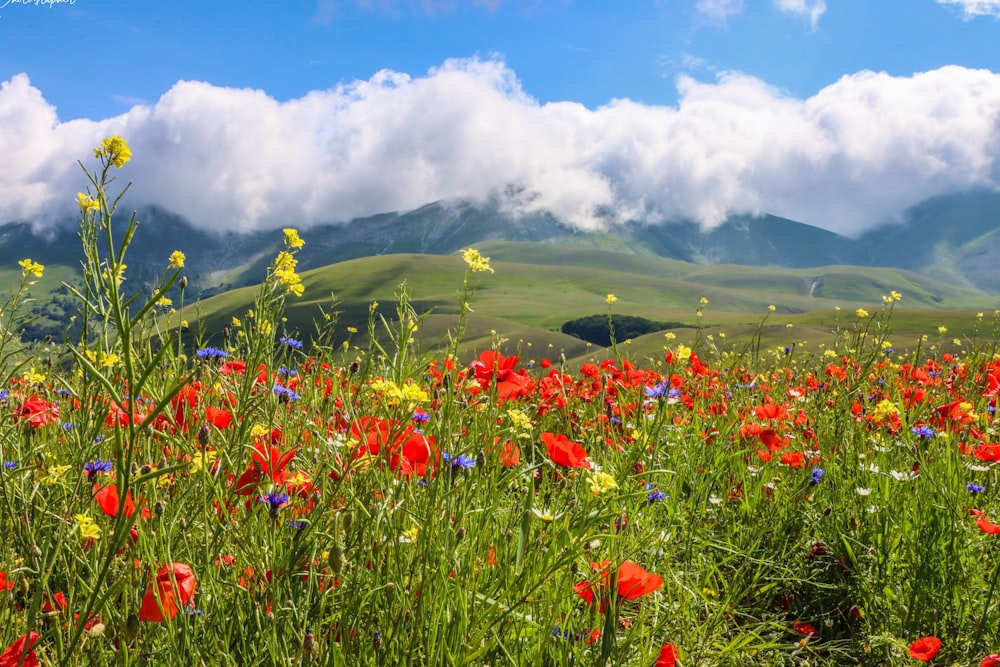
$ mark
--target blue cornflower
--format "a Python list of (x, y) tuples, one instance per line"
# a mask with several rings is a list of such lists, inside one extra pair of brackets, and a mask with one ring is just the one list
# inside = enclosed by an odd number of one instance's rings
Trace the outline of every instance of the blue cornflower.
[(300, 396), (294, 391), (281, 385), (274, 385), (273, 389), (273, 393), (279, 397), (279, 401), (286, 403), (296, 401)]
[(228, 352), (224, 350), (214, 347), (206, 347), (196, 351), (195, 354), (200, 359), (207, 360), (222, 359), (228, 356)]
[(296, 339), (291, 337), (286, 336), (282, 336), (278, 342), (283, 345), (290, 349), (301, 350), (303, 346), (302, 341)]
[(279, 509), (288, 503), (289, 498), (288, 494), (283, 492), (280, 489), (271, 491), (264, 496), (258, 498), (259, 502), (266, 503), (273, 510)]
[(71, 390), (63, 388), (56, 390), (57, 395), (64, 396), (68, 396), (72, 395), (72, 394)]
[(3, 389), (1, 390), (0, 391), (0, 401), (5, 401), (9, 398), (9, 393), (7, 389)]
[(476, 458), (463, 455), (454, 456), (446, 451), (442, 453), (442, 457), (445, 462), (450, 462), (453, 469), (470, 469), (476, 466)]
[(813, 468), (812, 473), (810, 484), (814, 486), (818, 484), (820, 480), (825, 473), (824, 469), (816, 467), (818, 468)]
[(659, 490), (659, 487), (654, 488), (651, 483), (647, 483), (646, 490), (649, 492), (647, 496), (647, 503), (652, 504), (666, 498), (667, 494)]
[(107, 473), (112, 471), (113, 467), (113, 461), (109, 459), (98, 459), (94, 461), (86, 463), (84, 467), (84, 470), (90, 483), (92, 483), (96, 480), (98, 473), (103, 472)]
[(300, 531), (304, 529), (309, 525), (308, 521), (302, 520), (294, 521), (290, 519), (287, 523), (287, 527)]
[(74, 428), (74, 424), (71, 422), (65, 422), (62, 424), (62, 428), (67, 431), (71, 430)]
[(18, 463), (14, 461), (5, 461), (2, 466), (6, 469), (15, 469), (18, 467)]
[(86, 463), (84, 467), (85, 472), (92, 474), (95, 474), (99, 472), (111, 472), (113, 468), (113, 461), (109, 459), (97, 459), (97, 460)]
[(294, 369), (291, 369), (283, 367), (279, 367), (278, 374), (286, 376), (296, 376), (298, 372)]
[(967, 490), (974, 494), (974, 495), (984, 491), (985, 487), (982, 485), (971, 483), (967, 484)]
[(662, 398), (669, 388), (669, 381), (665, 381), (645, 388), (645, 394), (647, 398), (655, 398), (657, 399)]
[(934, 437), (935, 434), (933, 429), (927, 425), (919, 425), (913, 427), (912, 430), (913, 433), (922, 439), (928, 439)]
[(99, 434), (93, 438), (93, 442), (94, 444), (98, 444), (104, 440), (106, 436), (102, 434)]
[(412, 415), (412, 421), (419, 423), (425, 423), (430, 420), (430, 415), (422, 410), (416, 410)]

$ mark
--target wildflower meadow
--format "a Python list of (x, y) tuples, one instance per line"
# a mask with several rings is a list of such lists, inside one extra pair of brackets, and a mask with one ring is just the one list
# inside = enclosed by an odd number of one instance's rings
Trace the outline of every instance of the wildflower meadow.
[[(80, 236), (84, 279), (70, 288), (78, 304), (73, 341), (26, 346), (17, 337), (29, 291), (45, 267), (28, 258), (0, 314), (0, 532), (0, 667), (44, 665), (681, 665), (1000, 665), (1000, 442), (994, 420), (1000, 384), (1000, 356), (989, 338), (960, 358), (925, 346), (895, 356), (886, 353), (893, 311), (904, 295), (891, 292), (821, 355), (768, 352), (751, 343), (723, 354), (708, 354), (704, 340), (667, 346), (657, 359), (629, 359), (622, 345), (575, 367), (556, 357), (529, 364), (497, 336), (491, 348), (471, 351), (461, 343), (478, 284), (504, 276), (471, 247), (454, 282), (460, 313), (447, 341), (423, 350), (413, 340), (423, 320), (401, 288), (395, 318), (371, 313), (366, 350), (341, 345), (336, 319), (317, 312), (315, 331), (286, 330), (285, 304), (306, 294), (295, 256), (309, 239), (288, 228), (247, 312), (236, 312), (227, 331), (199, 331), (184, 315), (184, 248), (164, 250), (162, 277), (152, 290), (128, 291), (127, 253), (138, 221), (113, 226), (129, 190), (117, 184), (132, 154), (123, 138), (111, 136), (82, 167)], [(180, 307), (173, 315), (156, 308), (167, 297)], [(617, 297), (607, 295), (608, 322)]]

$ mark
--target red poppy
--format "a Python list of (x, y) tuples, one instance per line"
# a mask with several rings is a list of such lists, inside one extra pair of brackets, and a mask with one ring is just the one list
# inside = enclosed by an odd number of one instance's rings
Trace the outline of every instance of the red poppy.
[(801, 621), (795, 621), (793, 624), (793, 630), (798, 633), (808, 636), (815, 636), (818, 634), (815, 626), (809, 623)]
[(564, 467), (591, 469), (591, 464), (587, 459), (588, 453), (581, 445), (569, 441), (565, 435), (545, 432), (540, 436), (553, 462)]
[(65, 596), (62, 592), (57, 592), (48, 599), (44, 601), (41, 608), (44, 613), (51, 613), (57, 611), (61, 611), (66, 608), (67, 604)]
[[(120, 506), (121, 506), (119, 493), (115, 484), (111, 484), (106, 486), (94, 485), (95, 498), (101, 509), (107, 516), (116, 517)], [(127, 517), (131, 517), (135, 509), (135, 504), (130, 491), (126, 493), (124, 505), (125, 513)]]
[(1000, 525), (991, 522), (983, 518), (979, 518), (977, 521), (977, 525), (982, 532), (993, 535), (1000, 533)]
[(520, 461), (521, 455), (520, 449), (513, 441), (506, 441), (503, 446), (500, 453), (500, 462), (503, 467), (510, 467), (517, 466)]
[(663, 644), (654, 667), (675, 667), (677, 660), (679, 657), (678, 651), (675, 645), (671, 643)]
[(991, 654), (984, 657), (980, 663), (980, 667), (1000, 667), (1000, 654)]
[(0, 667), (38, 667), (39, 663), (38, 659), (35, 653), (34, 648), (40, 637), (39, 633), (32, 632), (27, 635), (21, 636), (10, 645), (0, 656)]
[(59, 416), (59, 406), (37, 397), (33, 396), (24, 401), (21, 406), (18, 415), (30, 425), (37, 428), (58, 422)]
[(190, 566), (183, 563), (171, 563), (161, 567), (154, 582), (150, 583), (143, 598), (139, 614), (139, 621), (160, 622), (174, 618), (181, 607), (191, 603), (196, 589), (196, 578)]
[[(658, 590), (663, 584), (662, 578), (658, 575), (648, 572), (638, 565), (630, 561), (624, 561), (618, 569), (616, 591), (619, 598), (627, 600), (636, 599)], [(605, 560), (601, 562), (591, 562), (591, 569), (598, 573), (598, 581), (588, 581), (580, 582), (574, 585), (574, 590), (588, 605), (602, 613), (606, 612), (609, 600), (607, 594), (601, 594), (601, 590), (606, 591), (610, 584), (610, 573), (608, 569), (609, 561)]]
[(927, 636), (918, 639), (911, 643), (909, 647), (908, 653), (910, 657), (918, 661), (927, 662), (931, 661), (937, 654), (942, 644), (941, 640), (933, 636)]
[(663, 580), (659, 575), (647, 572), (640, 566), (630, 561), (625, 561), (619, 566), (617, 586), (619, 596), (625, 599), (634, 599), (644, 596), (657, 590), (662, 586)]
[(208, 406), (205, 411), (206, 421), (220, 429), (226, 429), (231, 423), (233, 418), (231, 411), (213, 406)]
[(12, 590), (15, 586), (14, 581), (10, 580), (6, 571), (0, 571), (0, 591), (7, 590)]

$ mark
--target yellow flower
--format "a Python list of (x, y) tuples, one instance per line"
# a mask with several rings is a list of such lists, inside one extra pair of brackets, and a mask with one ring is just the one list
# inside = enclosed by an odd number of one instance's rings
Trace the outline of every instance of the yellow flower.
[(99, 539), (102, 533), (101, 529), (94, 520), (85, 514), (77, 514), (73, 517), (76, 519), (78, 525), (81, 538), (86, 539)]
[(768, 307), (768, 311), (770, 312), (774, 312), (776, 310), (776, 306), (774, 305), (769, 305)]
[(709, 301), (706, 297), (701, 297), (699, 302), (701, 306), (706, 306), (709, 302)]
[(490, 266), (490, 258), (482, 256), (479, 251), (472, 248), (463, 251), (463, 259), (466, 263), (472, 272), (483, 272), (488, 271), (492, 273), (495, 271)]
[(130, 160), (132, 154), (130, 149), (123, 138), (117, 135), (113, 135), (103, 140), (101, 146), (94, 149), (95, 156), (99, 159), (103, 157), (107, 158), (108, 163), (120, 168)]
[(79, 191), (77, 194), (78, 201), (81, 211), (87, 213), (92, 212), (96, 212), (100, 210), (100, 201), (94, 199), (90, 196)]
[(22, 382), (26, 384), (39, 384), (43, 383), (46, 379), (44, 375), (39, 373), (38, 374), (33, 367), (21, 377)]
[(618, 488), (617, 482), (613, 476), (605, 472), (598, 472), (590, 475), (589, 482), (592, 493), (596, 495)]
[(613, 294), (607, 294), (606, 300), (608, 305), (611, 305), (615, 303), (618, 299), (618, 297)]
[(940, 335), (944, 335), (948, 331), (947, 327), (943, 326), (939, 326), (938, 328), (938, 332)]
[(413, 543), (417, 541), (419, 533), (419, 526), (414, 525), (411, 528), (404, 531), (401, 536), (401, 542)]
[(866, 318), (869, 316), (869, 312), (863, 308), (859, 308), (856, 310), (856, 314), (858, 318)]
[(285, 237), (285, 242), (286, 246), (295, 249), (300, 248), (304, 246), (304, 241), (300, 237), (297, 230), (293, 228), (285, 228), (283, 230)]
[(164, 296), (159, 299), (156, 304), (158, 307), (167, 308), (171, 307), (173, 304), (172, 299)]
[(48, 474), (40, 480), (44, 486), (52, 486), (59, 483), (71, 468), (71, 465), (53, 465), (48, 467)]
[(169, 263), (169, 268), (183, 268), (185, 261), (186, 257), (184, 253), (178, 250), (174, 250), (170, 255), (168, 259)]
[(22, 269), (22, 276), (24, 277), (30, 275), (41, 279), (45, 266), (28, 258), (17, 262)]

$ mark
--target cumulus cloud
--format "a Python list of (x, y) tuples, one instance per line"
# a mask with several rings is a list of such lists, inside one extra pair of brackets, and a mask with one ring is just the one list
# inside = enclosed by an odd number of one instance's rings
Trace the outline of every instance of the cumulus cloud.
[[(794, 15), (801, 16), (809, 19), (811, 27), (814, 32), (817, 28), (820, 17), (825, 13), (827, 8), (825, 0), (775, 0), (775, 5), (780, 11)], [(989, 0), (980, 0), (983, 1), (991, 1)]]
[(970, 19), (977, 16), (989, 16), (1000, 17), (1000, 0), (937, 0), (938, 3), (946, 6), (953, 5), (961, 9), (965, 18)]
[(572, 102), (539, 103), (524, 90), (514, 72), (500, 60), (452, 60), (418, 78), (391, 71), (288, 101), (278, 101), (261, 90), (223, 88), (196, 81), (179, 81), (156, 102), (104, 120), (63, 120), (23, 74), (0, 85), (0, 221), (29, 220), (40, 226), (74, 215), (74, 194), (87, 184), (75, 161), (93, 165), (91, 148), (111, 132), (125, 136), (135, 155), (122, 176), (136, 182), (127, 199), (129, 207), (157, 204), (206, 228), (243, 231), (341, 221), (385, 211), (408, 210), (442, 198), (498, 198), (517, 211), (547, 210), (584, 229), (628, 219), (659, 221), (693, 218), (710, 227), (733, 213), (771, 213), (853, 235), (896, 216), (925, 198), (971, 188), (1000, 186), (1000, 74), (953, 66), (905, 77), (865, 71), (838, 80), (807, 99), (794, 98), (756, 78), (731, 71), (708, 83), (681, 76), (678, 106), (654, 106), (621, 99), (594, 110)]
[(716, 22), (725, 22), (731, 16), (741, 14), (744, 8), (744, 0), (697, 0), (695, 7), (696, 11)]

